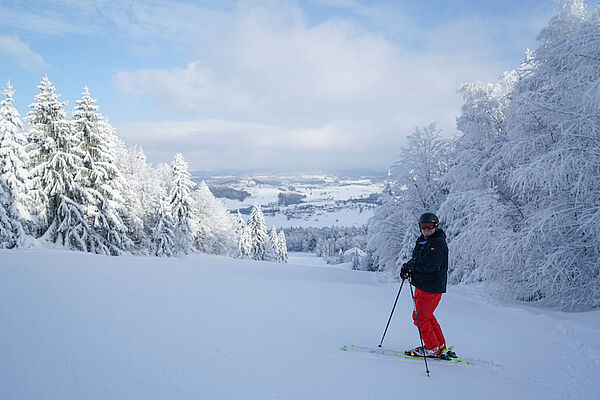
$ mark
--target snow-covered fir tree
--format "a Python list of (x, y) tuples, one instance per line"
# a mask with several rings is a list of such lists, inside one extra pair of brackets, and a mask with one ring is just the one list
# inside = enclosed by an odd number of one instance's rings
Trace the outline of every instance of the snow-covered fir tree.
[(18, 234), (22, 227), (20, 227), (20, 221), (11, 216), (7, 210), (9, 210), (13, 201), (13, 197), (8, 187), (2, 178), (0, 178), (0, 249), (9, 248), (9, 249), (18, 246)]
[(174, 255), (175, 245), (175, 238), (174, 225), (175, 225), (167, 206), (164, 201), (161, 200), (155, 214), (155, 223), (152, 230), (152, 254), (159, 257), (172, 256)]
[(246, 225), (240, 235), (238, 246), (238, 253), (240, 258), (248, 258), (246, 259), (252, 258), (252, 241), (251, 232), (247, 225)]
[(288, 255), (286, 239), (284, 231), (280, 231), (277, 236), (276, 245), (276, 251), (278, 258), (279, 262), (287, 263), (288, 259)]
[(192, 245), (194, 238), (194, 201), (191, 195), (191, 191), (195, 185), (191, 179), (191, 175), (188, 171), (188, 165), (182, 154), (177, 153), (172, 164), (172, 179), (173, 185), (170, 194), (170, 200), (169, 205), (175, 225), (174, 228), (175, 234), (176, 254), (187, 254), (193, 251)]
[(245, 257), (257, 260), (269, 260), (269, 253), (268, 246), (270, 246), (269, 239), (266, 228), (264, 215), (259, 204), (254, 204), (243, 237), (243, 253)]
[(278, 261), (280, 261), (279, 259), (278, 248), (277, 249), (278, 243), (277, 245), (278, 239), (278, 234), (276, 229), (273, 225), (270, 233), (269, 236), (269, 244), (267, 248), (267, 259)]
[(86, 221), (83, 206), (86, 202), (86, 194), (75, 178), (82, 170), (83, 166), (80, 143), (72, 131), (72, 124), (66, 120), (66, 114), (63, 108), (67, 102), (59, 102), (59, 96), (46, 75), (38, 87), (41, 91), (36, 97), (26, 118), (30, 125), (27, 149), (27, 157), (36, 209), (39, 219), (38, 232), (48, 241), (64, 245), (69, 248), (86, 251), (89, 228)]
[(116, 158), (112, 127), (97, 110), (96, 100), (92, 98), (86, 86), (74, 110), (72, 119), (74, 133), (80, 143), (81, 154), (83, 161), (83, 165), (77, 177), (86, 194), (85, 214), (90, 228), (90, 234), (87, 239), (89, 251), (100, 254), (120, 255), (131, 248), (133, 243), (127, 235), (127, 229), (122, 219), (126, 212), (120, 190), (123, 186), (116, 162)]
[(0, 104), (0, 179), (3, 183), (4, 189), (0, 200), (3, 204), (6, 222), (2, 225), (8, 229), (8, 219), (10, 219), (11, 235), (13, 239), (10, 244), (3, 247), (13, 247), (23, 245), (26, 240), (27, 232), (31, 230), (33, 222), (29, 211), (33, 201), (29, 193), (29, 183), (28, 172), (25, 167), (25, 159), (26, 155), (25, 148), (27, 141), (20, 116), (14, 105), (14, 91), (9, 81), (3, 92), (5, 98)]
[(245, 221), (242, 216), (239, 210), (240, 209), (238, 209), (234, 222), (233, 229), (234, 227), (234, 238), (239, 247), (239, 243), (241, 239), (241, 237), (245, 229), (246, 225)]
[(408, 144), (400, 149), (399, 159), (391, 169), (387, 190), (387, 197), (374, 216), (369, 222), (369, 237), (367, 249), (372, 255), (372, 259), (378, 264), (373, 269), (386, 270), (396, 273), (397, 263), (410, 259), (415, 238), (418, 234), (418, 217), (424, 212), (435, 212), (446, 196), (446, 190), (443, 186), (441, 179), (450, 167), (452, 140), (444, 138), (434, 122), (428, 126), (421, 128), (417, 127), (407, 138)]

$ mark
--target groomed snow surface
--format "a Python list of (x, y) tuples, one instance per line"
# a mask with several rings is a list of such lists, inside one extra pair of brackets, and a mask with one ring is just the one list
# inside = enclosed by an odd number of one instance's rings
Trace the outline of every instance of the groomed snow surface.
[[(320, 265), (319, 258), (292, 253), (288, 265), (195, 254), (184, 258), (108, 257), (56, 250), (32, 249), (0, 252), (0, 398), (5, 399), (397, 399), (600, 399), (600, 311), (572, 314), (492, 303), (477, 288), (450, 286), (436, 313), (449, 343), (455, 345), (457, 354), (474, 359), (477, 365), (430, 363), (431, 377), (426, 376), (423, 361), (339, 350), (345, 344), (377, 347), (399, 286), (381, 274), (353, 271), (345, 267)], [(411, 323), (411, 294), (405, 285), (385, 342), (385, 348), (402, 350), (419, 344), (418, 333)]]

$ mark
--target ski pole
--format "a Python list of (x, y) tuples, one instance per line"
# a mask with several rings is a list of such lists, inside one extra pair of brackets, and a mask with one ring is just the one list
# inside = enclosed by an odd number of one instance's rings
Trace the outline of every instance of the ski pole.
[(408, 285), (410, 286), (411, 296), (413, 299), (415, 314), (418, 329), (421, 343), (423, 352), (423, 356), (426, 368), (426, 372), (428, 377), (430, 376), (430, 371), (429, 371), (426, 357), (425, 353), (425, 349), (423, 340), (419, 321), (417, 311), (416, 303), (412, 287), (412, 285)]
[(395, 301), (389, 318), (384, 332), (380, 343), (378, 346), (378, 347), (382, 347), (382, 343), (383, 343), (385, 337), (395, 309), (403, 284), (405, 280), (406, 279), (402, 279), (402, 281), (397, 295)]

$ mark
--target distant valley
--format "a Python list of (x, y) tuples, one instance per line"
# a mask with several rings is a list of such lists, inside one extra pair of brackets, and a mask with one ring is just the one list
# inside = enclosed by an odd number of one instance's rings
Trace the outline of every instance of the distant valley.
[(253, 204), (258, 204), (262, 206), (268, 228), (274, 225), (278, 228), (291, 227), (359, 226), (364, 225), (373, 214), (373, 210), (379, 203), (379, 196), (385, 184), (386, 173), (379, 171), (357, 171), (350, 174), (342, 172), (338, 174), (318, 173), (244, 173), (193, 172), (193, 180), (197, 182), (204, 180), (215, 196), (219, 198), (230, 211), (235, 213), (239, 210), (247, 218)]

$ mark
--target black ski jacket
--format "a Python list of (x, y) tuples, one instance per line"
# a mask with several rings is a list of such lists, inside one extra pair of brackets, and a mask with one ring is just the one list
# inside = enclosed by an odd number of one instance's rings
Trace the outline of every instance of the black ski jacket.
[(448, 248), (446, 242), (446, 236), (442, 229), (436, 228), (436, 232), (426, 239), (422, 234), (417, 240), (412, 255), (412, 259), (407, 262), (407, 266), (411, 271), (411, 283), (417, 288), (423, 291), (431, 293), (446, 293), (448, 261)]

